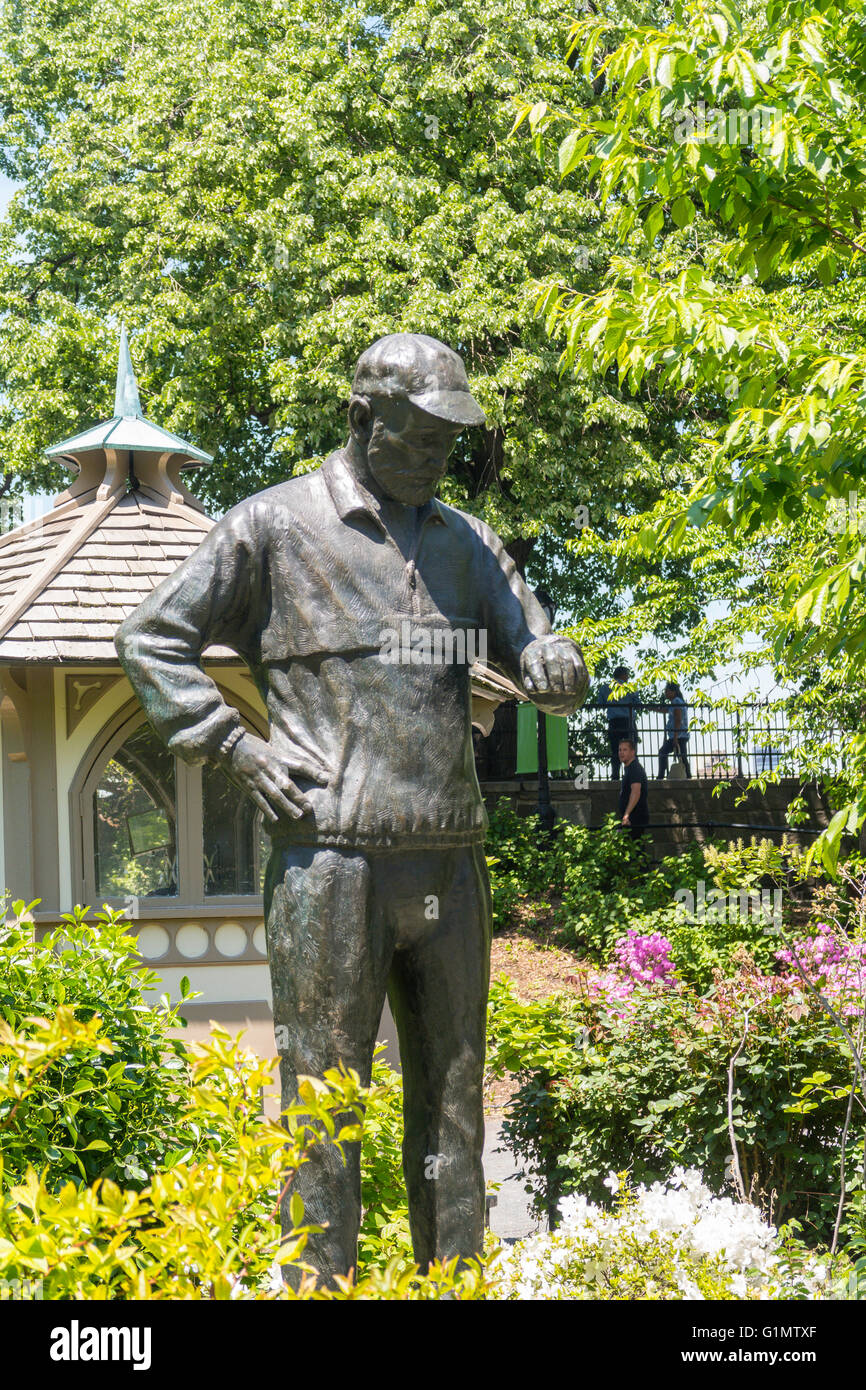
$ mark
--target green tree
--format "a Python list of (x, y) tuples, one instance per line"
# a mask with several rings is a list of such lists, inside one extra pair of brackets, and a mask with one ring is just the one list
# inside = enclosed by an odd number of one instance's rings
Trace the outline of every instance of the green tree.
[(327, 0), (105, 0), (5, 0), (0, 13), (0, 144), (3, 170), (21, 185), (0, 228), (0, 417), (6, 470), (33, 485), (58, 481), (40, 459), (42, 448), (92, 417), (110, 414), (117, 322), (129, 323), (147, 414), (216, 452), (216, 463), (195, 481), (205, 500), (220, 508), (317, 460), (343, 440), (351, 365), (376, 335), (401, 330), (430, 332), (460, 348), (490, 425), (460, 441), (445, 499), (483, 516), (503, 534), (521, 566), (537, 549), (534, 569), (565, 607), (609, 611), (611, 604), (603, 558), (570, 564), (561, 543), (578, 535), (585, 514), (602, 535), (616, 530), (608, 513), (649, 505), (662, 487), (660, 461), (675, 439), (671, 419), (613, 389), (559, 378), (558, 354), (534, 316), (533, 279), (558, 275), (592, 288), (606, 263), (607, 222), (598, 202), (577, 185), (551, 190), (542, 161), (527, 143), (508, 140), (515, 96), (528, 86), (551, 100), (591, 101), (592, 86), (563, 56), (574, 7), (566, 0), (390, 0), (375, 9)]
[(693, 619), (708, 592), (729, 605), (722, 623), (700, 622), (684, 658), (698, 674), (752, 633), (759, 637), (752, 661), (772, 660), (780, 680), (795, 681), (802, 691), (792, 710), (811, 737), (813, 765), (826, 767), (831, 739), (851, 733), (851, 757), (839, 781), (840, 808), (821, 850), (832, 864), (844, 830), (853, 831), (866, 817), (863, 722), (866, 610), (861, 586), (866, 563), (861, 511), (850, 512), (866, 470), (866, 289), (862, 219), (866, 140), (866, 28), (862, 1), (788, 0), (738, 10), (720, 0), (689, 0), (676, 6), (665, 28), (618, 29), (616, 20), (594, 14), (573, 26), (572, 41), (576, 64), (606, 92), (594, 109), (555, 107), (527, 98), (522, 109), (539, 141), (556, 133), (564, 184), (574, 171), (609, 209), (618, 242), (603, 286), (588, 291), (547, 278), (540, 306), (578, 380), (613, 380), (629, 394), (649, 390), (666, 398), (680, 418), (681, 478), (692, 474), (692, 486), (672, 490), (648, 516), (623, 528), (622, 556), (679, 556), (702, 585), (689, 597), (687, 585), (657, 587), (631, 621), (652, 625), (652, 613), (691, 604)]

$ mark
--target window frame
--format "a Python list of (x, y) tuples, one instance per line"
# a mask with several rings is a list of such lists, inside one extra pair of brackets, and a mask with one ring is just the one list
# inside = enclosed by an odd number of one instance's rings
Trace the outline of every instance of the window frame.
[[(202, 763), (191, 764), (174, 754), (176, 813), (177, 895), (147, 896), (139, 900), (147, 909), (147, 916), (182, 916), (190, 913), (220, 915), (234, 908), (247, 908), (262, 903), (262, 894), (204, 895), (204, 839)], [(103, 728), (82, 759), (70, 790), (71, 814), (73, 829), (73, 882), (78, 885), (80, 903), (99, 910), (105, 906), (119, 910), (127, 906), (128, 898), (98, 894), (96, 888), (93, 796), (106, 767), (122, 744), (148, 722), (137, 700), (129, 701)], [(267, 732), (261, 728), (261, 720), (238, 697), (235, 691), (222, 690), (228, 702), (237, 709), (245, 726), (258, 737), (267, 738)]]

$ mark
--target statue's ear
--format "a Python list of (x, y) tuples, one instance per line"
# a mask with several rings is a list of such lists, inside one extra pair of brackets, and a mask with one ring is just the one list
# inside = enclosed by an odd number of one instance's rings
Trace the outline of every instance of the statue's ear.
[(372, 428), (372, 410), (368, 398), (364, 396), (353, 395), (350, 401), (348, 411), (348, 423), (352, 436), (365, 447), (370, 439)]

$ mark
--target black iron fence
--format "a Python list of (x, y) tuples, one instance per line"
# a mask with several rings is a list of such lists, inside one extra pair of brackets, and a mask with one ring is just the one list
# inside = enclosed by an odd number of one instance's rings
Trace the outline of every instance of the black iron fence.
[[(666, 746), (668, 770), (679, 760), (686, 764), (690, 776), (710, 780), (754, 777), (768, 771), (791, 776), (802, 771), (804, 759), (802, 753), (808, 735), (791, 725), (784, 709), (757, 702), (719, 707), (690, 703), (685, 707), (689, 735), (671, 746), (671, 706), (667, 704), (643, 704), (633, 713), (638, 756), (649, 775), (658, 775), (660, 751)], [(617, 741), (623, 730), (623, 707), (614, 710), (615, 724), (610, 724), (607, 704), (589, 703), (570, 720), (569, 755), (569, 776), (576, 776), (582, 770), (590, 780), (610, 779), (614, 774), (611, 736)], [(838, 771), (844, 756), (841, 735), (837, 741), (829, 740), (831, 751), (824, 759), (826, 773)]]

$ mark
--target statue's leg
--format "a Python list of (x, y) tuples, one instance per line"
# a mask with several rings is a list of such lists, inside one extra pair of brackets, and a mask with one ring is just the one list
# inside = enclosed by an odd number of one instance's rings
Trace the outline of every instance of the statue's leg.
[(415, 1257), (423, 1269), (435, 1258), (467, 1257), (481, 1252), (484, 1238), (485, 1184), (482, 1163), (484, 1136), (483, 1089), (491, 927), (489, 883), (482, 845), (411, 854), (418, 910), (413, 910), (404, 890), (395, 907), (401, 914), (388, 991), (399, 1035), (404, 1085), (404, 1168)]
[[(283, 1106), (296, 1100), (298, 1075), (319, 1076), (341, 1062), (358, 1072), (363, 1085), (369, 1085), (377, 1030), (383, 1008), (390, 949), (381, 932), (371, 931), (371, 870), (365, 854), (317, 847), (275, 847), (268, 868), (265, 902), (276, 1037), (280, 1060)], [(308, 1161), (301, 1166), (283, 1203), (283, 1231), (291, 1229), (288, 1206), (291, 1195), (298, 1192), (304, 1203), (306, 1220), (329, 1228), (309, 1239), (304, 1256), (327, 1283), (333, 1273), (346, 1274), (356, 1266), (358, 1232), (361, 1210), (360, 1144), (345, 1145), (346, 1164), (333, 1146), (314, 1145)], [(297, 1287), (298, 1276), (289, 1269), (287, 1275)]]

